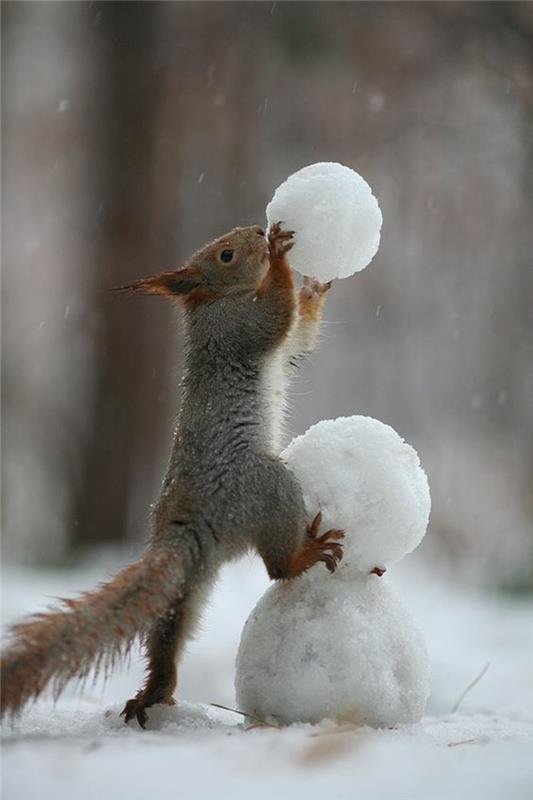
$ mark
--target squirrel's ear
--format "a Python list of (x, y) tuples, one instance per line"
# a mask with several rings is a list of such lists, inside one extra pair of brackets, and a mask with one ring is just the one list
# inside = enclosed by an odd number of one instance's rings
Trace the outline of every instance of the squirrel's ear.
[(180, 270), (160, 273), (149, 277), (140, 279), (128, 285), (117, 287), (114, 291), (127, 292), (137, 292), (147, 294), (156, 294), (171, 297), (185, 296), (204, 285), (202, 273), (197, 267), (189, 266)]

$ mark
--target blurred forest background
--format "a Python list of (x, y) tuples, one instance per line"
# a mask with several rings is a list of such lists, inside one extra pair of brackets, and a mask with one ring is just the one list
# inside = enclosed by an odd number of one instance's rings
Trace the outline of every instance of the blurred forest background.
[(67, 563), (93, 545), (137, 547), (146, 534), (149, 509), (163, 477), (179, 395), (183, 340), (173, 307), (156, 298), (114, 297), (108, 289), (161, 269), (177, 268), (193, 249), (237, 224), (263, 223), (265, 207), (277, 185), (290, 173), (311, 162), (333, 160), (355, 167), (372, 185), (384, 215), (381, 247), (369, 270), (332, 287), (321, 346), (294, 384), (293, 434), (321, 418), (362, 412), (391, 424), (418, 450), (432, 486), (433, 508), (430, 532), (421, 550), (427, 566), (466, 582), (533, 591), (533, 3), (449, 3), (3, 2), (2, 7), (3, 256), (3, 547), (8, 562)]

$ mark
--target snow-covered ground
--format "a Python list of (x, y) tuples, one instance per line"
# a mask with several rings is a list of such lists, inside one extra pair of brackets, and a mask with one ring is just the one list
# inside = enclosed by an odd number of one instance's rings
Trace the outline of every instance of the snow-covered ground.
[[(268, 582), (259, 561), (246, 560), (227, 568), (215, 592), (199, 638), (191, 644), (180, 674), (179, 706), (152, 709), (147, 731), (125, 726), (119, 716), (123, 702), (135, 692), (142, 680), (142, 661), (135, 652), (127, 666), (108, 681), (68, 690), (56, 705), (44, 698), (3, 729), (3, 787), (6, 800), (43, 798), (89, 800), (125, 795), (132, 800), (150, 797), (212, 798), (213, 794), (238, 798), (304, 797), (312, 798), (397, 798), (435, 800), (442, 798), (529, 798), (533, 796), (533, 604), (465, 593), (428, 574), (428, 566), (415, 555), (388, 576), (426, 635), (432, 664), (432, 692), (427, 715), (421, 724), (392, 730), (353, 729), (326, 722), (314, 727), (299, 725), (282, 730), (260, 728), (244, 731), (240, 716), (211, 707), (211, 702), (234, 706), (233, 663), (243, 622)], [(109, 558), (94, 559), (90, 567), (72, 572), (5, 569), (3, 581), (3, 616), (6, 623), (23, 613), (43, 608), (52, 597), (92, 586), (119, 564)], [(452, 714), (455, 701), (489, 661), (489, 669)]]

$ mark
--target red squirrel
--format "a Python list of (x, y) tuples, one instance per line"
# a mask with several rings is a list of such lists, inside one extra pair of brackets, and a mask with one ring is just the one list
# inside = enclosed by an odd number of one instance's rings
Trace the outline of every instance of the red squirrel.
[(301, 486), (279, 457), (279, 429), (284, 402), (284, 388), (294, 357), (314, 347), (326, 287), (307, 278), (298, 297), (286, 255), (293, 243), (293, 233), (271, 225), (267, 239), (259, 226), (235, 229), (198, 250), (181, 270), (165, 272), (120, 288), (126, 291), (162, 295), (184, 305), (186, 356), (182, 401), (167, 473), (153, 513), (149, 543), (140, 558), (98, 589), (64, 601), (62, 606), (15, 624), (2, 659), (2, 713), (15, 713), (50, 684), (57, 697), (68, 680), (85, 676), (92, 669), (110, 669), (139, 636), (147, 649), (148, 675), (144, 685), (122, 710), (126, 722), (134, 718), (144, 727), (148, 708), (157, 703), (174, 704), (177, 661), (198, 620), (202, 605), (222, 564), (254, 549), (262, 558), (272, 580), (291, 579), (321, 560), (332, 573), (342, 556), (342, 530), (330, 530), (320, 535), (320, 512), (311, 523), (305, 515)]

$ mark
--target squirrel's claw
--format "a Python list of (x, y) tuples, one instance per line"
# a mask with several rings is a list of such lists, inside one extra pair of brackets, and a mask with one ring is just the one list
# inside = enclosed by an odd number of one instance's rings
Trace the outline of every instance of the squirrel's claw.
[(344, 538), (344, 532), (340, 529), (332, 529), (319, 536), (318, 533), (322, 520), (322, 515), (319, 511), (313, 521), (307, 526), (307, 535), (308, 543), (317, 549), (317, 561), (324, 562), (329, 572), (334, 573), (343, 556), (343, 552), (342, 545), (337, 540)]
[(282, 577), (292, 578), (306, 571), (321, 560), (331, 574), (335, 571), (343, 555), (342, 545), (337, 541), (344, 537), (344, 532), (339, 529), (331, 529), (318, 536), (323, 514), (319, 512), (307, 527), (305, 539), (300, 548), (294, 553), (288, 573)]
[(122, 711), (120, 716), (124, 716), (124, 721), (126, 724), (133, 719), (136, 718), (140, 726), (144, 729), (146, 728), (146, 724), (148, 717), (146, 713), (144, 705), (141, 698), (136, 697), (129, 700)]
[(271, 258), (281, 258), (293, 247), (294, 243), (292, 240), (295, 232), (282, 230), (281, 225), (284, 224), (280, 221), (271, 225), (268, 234), (268, 241), (270, 254)]
[(126, 724), (133, 719), (136, 718), (141, 728), (146, 729), (146, 724), (148, 720), (146, 709), (158, 703), (168, 705), (175, 705), (175, 700), (171, 697), (166, 697), (158, 699), (154, 699), (143, 691), (140, 691), (137, 696), (127, 701), (125, 706), (121, 713)]

